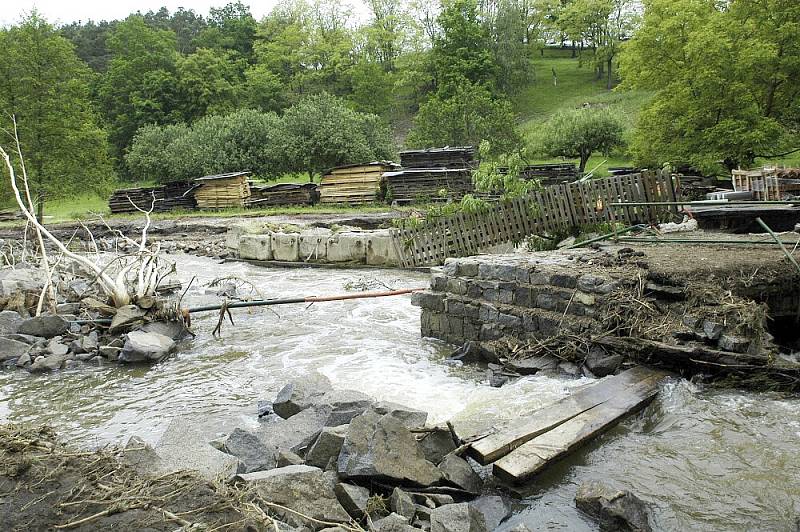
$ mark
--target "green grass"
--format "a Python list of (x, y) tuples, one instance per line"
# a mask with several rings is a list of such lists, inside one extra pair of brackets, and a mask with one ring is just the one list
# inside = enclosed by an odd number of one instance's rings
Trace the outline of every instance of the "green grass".
[[(553, 115), (561, 111), (579, 108), (586, 105), (608, 109), (621, 120), (626, 130), (626, 137), (634, 125), (640, 109), (650, 97), (650, 93), (643, 91), (633, 91), (607, 90), (605, 80), (596, 80), (591, 68), (576, 58), (571, 58), (570, 50), (546, 49), (543, 57), (537, 57), (534, 61), (535, 80), (514, 96), (513, 103), (521, 121), (520, 127), (526, 142), (530, 142), (543, 123)], [(607, 175), (607, 168), (617, 166), (632, 166), (632, 162), (624, 152), (616, 152), (607, 157), (598, 155), (591, 158), (586, 167), (587, 172), (600, 163), (602, 165), (593, 173), (598, 176)], [(543, 158), (532, 163), (551, 162), (563, 162), (563, 159), (551, 159)], [(557, 86), (553, 82), (553, 70), (555, 70), (558, 80)]]

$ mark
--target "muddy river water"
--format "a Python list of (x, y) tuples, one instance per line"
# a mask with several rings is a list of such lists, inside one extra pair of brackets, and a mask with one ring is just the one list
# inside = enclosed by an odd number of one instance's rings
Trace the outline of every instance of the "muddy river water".
[[(0, 421), (49, 423), (68, 436), (90, 446), (124, 442), (133, 433), (155, 443), (171, 418), (179, 416), (200, 423), (217, 433), (254, 423), (257, 400), (271, 398), (286, 381), (315, 369), (330, 378), (335, 387), (357, 389), (375, 397), (426, 410), (432, 423), (453, 419), (459, 427), (479, 427), (493, 419), (512, 419), (561, 398), (590, 380), (542, 376), (525, 378), (502, 388), (489, 387), (481, 370), (444, 362), (450, 347), (419, 336), (419, 310), (411, 306), (409, 296), (277, 307), (234, 311), (235, 326), (224, 325), (221, 340), (210, 336), (218, 317), (213, 313), (195, 315), (193, 326), (198, 335), (170, 359), (154, 366), (85, 368), (47, 376), (32, 376), (22, 371), (0, 372)], [(595, 530), (595, 526), (573, 509), (576, 486), (585, 479), (602, 479), (632, 491), (652, 504), (656, 528), (666, 530), (793, 530), (800, 511), (800, 399), (750, 392), (710, 390), (678, 380), (668, 383), (655, 403), (542, 475), (525, 490), (525, 506), (502, 529), (523, 521), (533, 530)], [(184, 283), (197, 276), (186, 297), (191, 304), (216, 302), (203, 285), (220, 276), (238, 276), (252, 281), (265, 298), (342, 293), (354, 285), (371, 284), (373, 289), (383, 289), (375, 279), (394, 289), (427, 285), (427, 274), (382, 270), (271, 269), (236, 263), (220, 265), (210, 259), (177, 255), (179, 273)]]

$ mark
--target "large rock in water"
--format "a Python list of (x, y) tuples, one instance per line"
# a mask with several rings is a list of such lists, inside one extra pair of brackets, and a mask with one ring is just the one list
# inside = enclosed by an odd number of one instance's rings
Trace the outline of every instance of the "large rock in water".
[(66, 355), (51, 355), (46, 357), (40, 356), (36, 358), (28, 369), (32, 373), (51, 371), (54, 371), (60, 369), (66, 360)]
[(326, 377), (318, 373), (312, 373), (302, 379), (285, 385), (278, 393), (273, 403), (273, 411), (284, 419), (288, 418), (315, 404), (320, 404), (320, 399), (325, 393), (333, 390), (331, 383)]
[(112, 319), (110, 330), (111, 333), (117, 333), (130, 328), (135, 325), (143, 323), (146, 311), (135, 305), (126, 305), (117, 309), (116, 313)]
[(334, 390), (329, 380), (316, 372), (305, 378), (288, 384), (281, 389), (272, 404), (273, 411), (281, 417), (287, 419), (308, 408), (325, 406), (331, 409), (330, 418), (326, 422), (326, 426), (336, 426), (349, 423), (353, 418), (362, 413), (374, 403), (373, 399), (364, 393), (353, 390)]
[(168, 322), (150, 322), (142, 326), (140, 330), (150, 333), (157, 333), (171, 338), (176, 341), (178, 341), (190, 335), (184, 325), (179, 322), (172, 321)]
[(17, 332), (22, 334), (47, 338), (51, 338), (62, 334), (68, 330), (68, 323), (61, 316), (44, 314), (39, 316), (27, 319), (20, 323)]
[(161, 359), (168, 355), (175, 345), (175, 341), (166, 336), (156, 333), (149, 333), (142, 331), (134, 331), (127, 334), (124, 345), (119, 355), (119, 360), (123, 362), (131, 362), (156, 361)]
[(510, 516), (512, 512), (512, 508), (510, 500), (504, 497), (493, 495), (479, 497), (467, 503), (483, 515), (484, 520), (487, 530), (495, 530), (504, 520)]
[(448, 454), (437, 467), (442, 473), (444, 481), (456, 487), (475, 495), (479, 494), (483, 483), (480, 477), (472, 468), (466, 460), (454, 454)]
[[(242, 481), (255, 488), (256, 492), (265, 500), (285, 507), (318, 520), (339, 523), (349, 522), (351, 518), (339, 502), (335, 493), (337, 480), (334, 472), (324, 472), (319, 468), (303, 465), (295, 465), (266, 471), (238, 475), (236, 479)], [(277, 508), (273, 509), (282, 519), (295, 526), (315, 526), (322, 529), (325, 525), (313, 524), (293, 513)]]
[(630, 492), (615, 489), (598, 481), (586, 481), (579, 486), (575, 499), (576, 506), (585, 513), (598, 519), (601, 530), (617, 531), (650, 532), (649, 510), (646, 504)]
[(488, 532), (483, 516), (478, 510), (466, 503), (459, 503), (457, 504), (450, 504), (436, 508), (431, 511), (431, 532)]
[(371, 410), (353, 419), (350, 424), (338, 460), (338, 472), (342, 478), (376, 478), (426, 487), (441, 481), (442, 474), (433, 464), (426, 460), (413, 434), (397, 419), (389, 415), (381, 415)]
[(331, 411), (329, 407), (315, 407), (304, 410), (288, 419), (280, 419), (275, 422), (262, 424), (257, 433), (258, 437), (269, 447), (281, 450), (288, 450), (304, 456), (306, 450), (315, 440), (324, 427)]
[(0, 337), (0, 362), (13, 359), (17, 359), (24, 354), (30, 349), (30, 345), (16, 340)]

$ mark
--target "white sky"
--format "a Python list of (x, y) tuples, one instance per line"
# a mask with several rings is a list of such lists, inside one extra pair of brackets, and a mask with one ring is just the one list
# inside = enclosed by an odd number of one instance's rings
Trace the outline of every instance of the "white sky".
[[(191, 9), (204, 16), (208, 15), (209, 7), (222, 7), (230, 0), (35, 0), (1, 0), (0, 4), (5, 8), (0, 10), (0, 25), (6, 26), (19, 22), (23, 15), (35, 8), (52, 24), (61, 25), (77, 21), (122, 19), (131, 13), (138, 11), (144, 13), (150, 10), (156, 11), (163, 6), (173, 12), (179, 7)], [(251, 12), (258, 21), (271, 10), (278, 0), (243, 0), (244, 4), (250, 6)], [(354, 5), (358, 2), (346, 2)]]

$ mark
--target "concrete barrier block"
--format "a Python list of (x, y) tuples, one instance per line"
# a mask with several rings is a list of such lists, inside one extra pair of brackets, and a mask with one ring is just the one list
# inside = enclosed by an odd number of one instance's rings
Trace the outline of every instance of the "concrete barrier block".
[(296, 262), (300, 260), (299, 255), (299, 234), (295, 233), (272, 233), (272, 240), (273, 260), (291, 262)]
[(399, 258), (396, 252), (393, 240), (389, 231), (375, 231), (368, 234), (366, 241), (366, 264), (371, 265), (394, 266), (399, 265)]
[(239, 257), (243, 259), (260, 260), (272, 260), (273, 257), (271, 241), (271, 234), (262, 235), (242, 234), (239, 238), (238, 248), (239, 252)]
[(327, 240), (327, 260), (330, 262), (353, 262), (366, 263), (366, 242), (368, 235), (357, 233), (339, 233)]
[(327, 258), (327, 240), (331, 237), (332, 233), (329, 229), (318, 228), (301, 232), (299, 238), (299, 252), (300, 260), (311, 262), (324, 262)]

